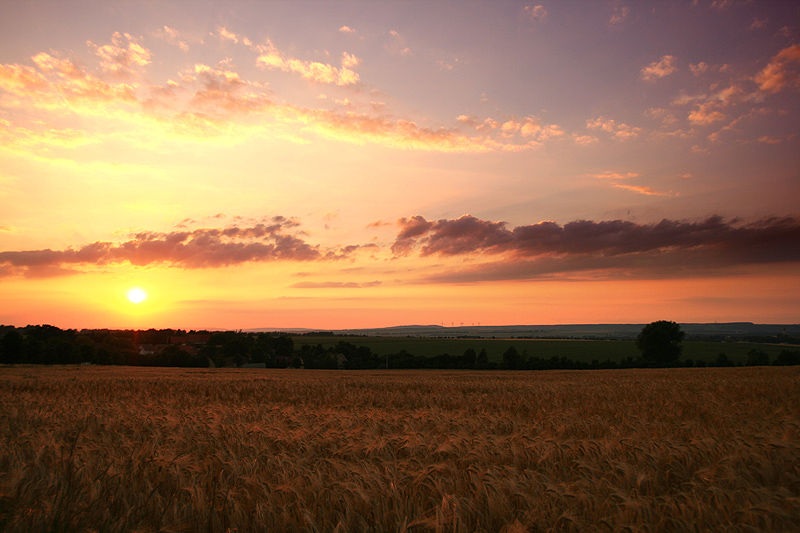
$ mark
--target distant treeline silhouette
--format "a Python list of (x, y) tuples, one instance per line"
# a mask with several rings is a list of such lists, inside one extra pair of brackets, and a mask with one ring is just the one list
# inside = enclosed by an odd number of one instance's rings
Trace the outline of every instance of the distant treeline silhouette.
[[(503, 354), (500, 361), (490, 361), (485, 349), (478, 352), (470, 348), (460, 355), (442, 354), (434, 356), (417, 356), (404, 350), (388, 355), (378, 355), (366, 346), (359, 346), (343, 340), (332, 346), (303, 344), (297, 348), (292, 337), (286, 333), (272, 332), (251, 333), (238, 331), (209, 332), (166, 329), (132, 330), (65, 330), (49, 325), (31, 325), (20, 328), (0, 325), (0, 364), (17, 364), (73, 365), (78, 364), (147, 366), (164, 367), (240, 367), (245, 365), (269, 368), (345, 369), (360, 370), (389, 368), (394, 369), (546, 370), (557, 369), (611, 369), (668, 366), (681, 367), (736, 366), (723, 352), (712, 362), (679, 359), (668, 364), (659, 364), (641, 357), (587, 362), (561, 357), (542, 358), (521, 353), (511, 345)], [(765, 352), (754, 348), (748, 354), (745, 366), (779, 366), (800, 365), (800, 351), (785, 349), (773, 359)]]

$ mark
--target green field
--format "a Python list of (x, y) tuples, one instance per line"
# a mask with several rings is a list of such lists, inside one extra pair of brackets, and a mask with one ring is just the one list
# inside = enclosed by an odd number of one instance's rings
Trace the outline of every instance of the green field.
[[(478, 352), (484, 348), (491, 361), (501, 362), (503, 352), (513, 346), (521, 353), (540, 358), (565, 357), (572, 360), (585, 362), (610, 360), (617, 362), (629, 357), (637, 358), (640, 354), (633, 341), (599, 340), (502, 339), (469, 339), (401, 337), (335, 337), (327, 336), (313, 337), (297, 336), (293, 338), (296, 349), (304, 344), (313, 345), (319, 344), (326, 348), (334, 346), (341, 341), (370, 348), (372, 352), (381, 356), (398, 353), (402, 350), (416, 356), (432, 357), (446, 353), (456, 356), (471, 348)], [(796, 346), (734, 342), (685, 342), (682, 359), (711, 362), (721, 353), (725, 353), (734, 363), (744, 363), (748, 352), (753, 349), (761, 350), (768, 354), (772, 360), (784, 349), (798, 350)]]

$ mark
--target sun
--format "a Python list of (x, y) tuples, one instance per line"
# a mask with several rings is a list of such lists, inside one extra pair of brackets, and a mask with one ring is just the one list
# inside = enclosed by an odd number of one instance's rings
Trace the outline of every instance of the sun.
[(147, 299), (147, 294), (143, 289), (136, 287), (128, 291), (127, 296), (130, 302), (135, 303), (133, 304), (138, 304), (142, 302)]

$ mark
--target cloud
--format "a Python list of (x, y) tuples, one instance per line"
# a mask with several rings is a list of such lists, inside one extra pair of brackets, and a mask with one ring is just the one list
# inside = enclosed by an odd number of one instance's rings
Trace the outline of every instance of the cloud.
[(172, 267), (190, 269), (224, 267), (251, 262), (300, 261), (333, 261), (347, 258), (362, 246), (357, 245), (327, 249), (308, 243), (296, 234), (288, 233), (299, 223), (281, 216), (276, 216), (263, 223), (257, 223), (250, 226), (231, 225), (223, 228), (203, 228), (165, 233), (142, 232), (131, 235), (129, 239), (121, 243), (97, 242), (74, 248), (0, 252), (0, 269), (8, 274), (35, 276), (54, 269), (62, 269), (66, 266), (100, 266), (126, 263), (141, 266), (160, 264)]
[(63, 108), (73, 108), (80, 104), (132, 103), (136, 101), (135, 85), (123, 83), (109, 83), (82, 69), (73, 61), (43, 52), (32, 57), (35, 67), (16, 64), (0, 64), (0, 89), (25, 99), (36, 107), (44, 109)]
[(710, 124), (724, 119), (726, 115), (716, 109), (716, 104), (713, 102), (707, 102), (696, 107), (688, 114), (688, 119), (692, 124), (701, 126)]
[(112, 37), (112, 43), (100, 46), (90, 41), (86, 43), (100, 59), (100, 63), (103, 71), (122, 77), (128, 77), (133, 75), (138, 67), (142, 67), (150, 63), (151, 54), (149, 50), (139, 45), (135, 38), (126, 33), (115, 32)]
[(391, 226), (395, 225), (393, 223), (381, 220), (378, 220), (367, 224), (366, 228), (379, 228), (384, 227)]
[(639, 176), (639, 173), (619, 173), (617, 172), (607, 171), (600, 174), (592, 174), (591, 176), (596, 178), (603, 179), (620, 180), (624, 179), (635, 178)]
[(184, 51), (189, 51), (189, 46), (186, 40), (182, 39), (181, 34), (176, 30), (167, 26), (163, 26), (162, 28), (151, 33), (156, 37), (162, 39), (166, 42), (177, 46)]
[(608, 171), (600, 174), (593, 174), (589, 176), (599, 179), (609, 181), (611, 186), (617, 188), (646, 195), (667, 196), (677, 196), (677, 194), (670, 192), (664, 192), (658, 191), (646, 186), (641, 186), (624, 183), (619, 183), (619, 181), (631, 179), (639, 177), (639, 173), (623, 173)]
[(615, 183), (611, 186), (618, 188), (637, 193), (650, 196), (677, 196), (677, 194), (672, 192), (668, 192), (658, 191), (649, 187)]
[(612, 119), (607, 119), (603, 117), (598, 117), (597, 119), (591, 120), (587, 120), (587, 129), (602, 131), (612, 134), (616, 139), (623, 140), (632, 139), (638, 137), (641, 131), (641, 128), (632, 126), (622, 123), (618, 123)]
[(785, 48), (778, 53), (760, 73), (755, 76), (754, 81), (758, 84), (761, 91), (768, 93), (775, 93), (779, 92), (788, 86), (795, 88), (800, 88), (800, 74), (797, 67), (800, 66), (800, 43), (792, 46)]
[[(534, 117), (510, 118), (503, 124), (492, 119), (471, 123), (459, 121), (461, 126), (476, 130), (471, 134), (442, 127), (423, 127), (412, 121), (385, 115), (381, 103), (371, 104), (368, 111), (360, 113), (355, 105), (348, 105), (343, 109), (310, 108), (277, 101), (265, 83), (245, 80), (226, 60), (215, 66), (197, 64), (181, 73), (178, 81), (170, 80), (164, 85), (137, 90), (138, 84), (106, 81), (82, 68), (72, 60), (43, 52), (33, 57), (34, 66), (0, 63), (0, 89), (18, 97), (18, 102), (48, 111), (66, 109), (108, 116), (112, 114), (138, 123), (147, 122), (183, 136), (204, 138), (228, 135), (230, 139), (237, 139), (236, 133), (270, 128), (280, 134), (276, 127), (292, 126), (283, 133), (296, 142), (309, 142), (303, 137), (309, 133), (358, 144), (373, 143), (404, 149), (450, 152), (520, 151), (535, 148), (545, 141), (563, 136), (561, 128), (554, 124), (542, 124)], [(310, 76), (337, 83), (349, 83), (344, 73), (359, 66), (361, 59), (345, 52), (342, 56), (342, 69), (329, 69), (323, 64), (317, 72), (313, 65), (286, 59), (278, 53), (265, 55), (265, 48), (260, 46), (262, 60), (271, 56), (281, 68), (313, 72)], [(80, 132), (64, 131), (62, 137), (79, 140)], [(227, 31), (225, 39), (232, 42), (243, 38)], [(15, 146), (34, 146), (17, 138)], [(88, 135), (79, 142), (95, 142)], [(141, 100), (137, 92), (146, 92)], [(57, 139), (54, 130), (49, 138)]]
[(334, 289), (345, 288), (367, 288), (381, 285), (382, 281), (374, 281), (361, 283), (353, 282), (312, 282), (300, 282), (290, 285), (290, 288), (315, 289), (334, 288)]
[(665, 55), (658, 61), (653, 62), (641, 70), (641, 79), (648, 81), (653, 81), (668, 76), (677, 70), (675, 63), (675, 57), (670, 55)]
[(673, 113), (666, 109), (662, 108), (650, 108), (645, 111), (645, 116), (653, 118), (660, 121), (663, 127), (668, 127), (674, 125), (678, 120)]
[(734, 1), (732, 0), (713, 0), (710, 7), (720, 10), (720, 11), (725, 9), (733, 5)]
[(395, 30), (391, 30), (389, 33), (392, 38), (390, 42), (386, 47), (387, 51), (395, 55), (408, 56), (412, 54), (411, 49), (406, 45), (406, 41), (404, 37)]
[(748, 26), (747, 30), (750, 31), (762, 29), (767, 26), (768, 18), (761, 19), (755, 18), (754, 18), (753, 22)]
[(581, 136), (573, 133), (573, 139), (576, 144), (582, 146), (588, 146), (596, 143), (600, 140), (596, 137), (591, 135), (587, 135)]
[(398, 221), (401, 230), (392, 246), (392, 252), (396, 254), (407, 254), (422, 236), (424, 241), (421, 251), (421, 256), (436, 255), (459, 255), (479, 249), (485, 251), (505, 245), (508, 241), (508, 235), (505, 229), (505, 223), (480, 220), (468, 214), (454, 220), (441, 220), (434, 222), (429, 222), (419, 215), (407, 219), (403, 218)]
[(353, 85), (359, 81), (359, 75), (352, 69), (361, 63), (360, 59), (346, 52), (342, 53), (341, 68), (329, 64), (311, 61), (304, 61), (292, 58), (286, 58), (268, 39), (265, 44), (255, 47), (260, 53), (256, 60), (257, 66), (267, 69), (277, 69), (298, 74), (305, 79), (316, 83), (331, 84), (342, 86)]
[(97, 142), (89, 137), (86, 131), (68, 128), (64, 129), (48, 128), (43, 128), (40, 123), (36, 129), (30, 129), (0, 118), (0, 140), (5, 147), (22, 147), (28, 150), (43, 152), (55, 147), (70, 148)]
[(616, 275), (676, 277), (690, 270), (694, 273), (751, 264), (793, 262), (800, 261), (800, 220), (793, 217), (764, 219), (750, 224), (740, 224), (715, 215), (694, 223), (666, 219), (654, 224), (639, 224), (623, 220), (599, 221), (578, 220), (561, 226), (551, 221), (507, 229), (506, 223), (486, 221), (466, 215), (454, 220), (427, 221), (419, 215), (398, 220), (400, 230), (392, 250), (397, 255), (408, 255), (416, 251), (421, 256), (497, 257), (495, 261), (431, 277), (432, 281), (476, 281), (494, 279), (536, 279), (549, 274), (614, 270)]
[(357, 33), (357, 31), (345, 25), (345, 26), (340, 27), (339, 30), (340, 32), (349, 34), (353, 34)]
[(609, 25), (613, 27), (619, 25), (626, 20), (631, 10), (626, 6), (620, 6), (618, 5), (614, 7), (614, 12), (609, 20)]
[(709, 67), (707, 63), (703, 62), (700, 62), (696, 64), (690, 64), (690, 69), (694, 76), (699, 76), (707, 72)]
[(223, 68), (214, 68), (201, 64), (196, 64), (193, 73), (186, 80), (191, 78), (200, 83), (201, 88), (194, 94), (190, 101), (190, 105), (215, 111), (222, 111), (226, 114), (233, 112), (234, 113), (246, 114), (268, 110), (274, 103), (262, 92), (245, 91), (252, 88), (263, 89), (259, 85), (245, 82), (236, 72)]
[(534, 6), (525, 6), (523, 11), (526, 16), (533, 22), (542, 22), (546, 19), (548, 14), (547, 10), (544, 6), (540, 5)]

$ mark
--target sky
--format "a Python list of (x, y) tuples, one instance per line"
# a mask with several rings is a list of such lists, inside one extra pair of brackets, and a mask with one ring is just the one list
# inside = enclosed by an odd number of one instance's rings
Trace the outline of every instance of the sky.
[(714, 322), (799, 323), (800, 313), (800, 3), (784, 1), (443, 1), (74, 2), (0, 1), (0, 325), (49, 324), (64, 328), (292, 328), (339, 329), (421, 324), (452, 326), (585, 323)]

